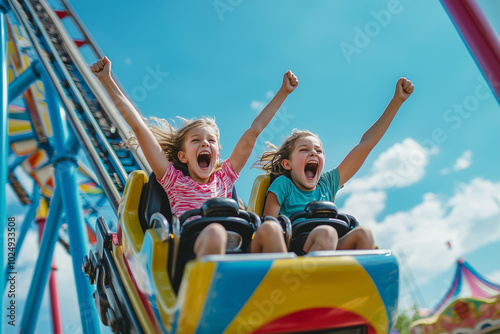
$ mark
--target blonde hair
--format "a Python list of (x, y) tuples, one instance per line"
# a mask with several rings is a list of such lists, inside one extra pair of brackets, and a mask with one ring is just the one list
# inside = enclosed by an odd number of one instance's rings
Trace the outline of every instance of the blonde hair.
[[(214, 118), (208, 117), (204, 117), (196, 119), (187, 119), (180, 117), (176, 117), (181, 120), (181, 125), (179, 128), (175, 128), (164, 119), (153, 117), (144, 120), (152, 133), (160, 145), (167, 158), (177, 170), (182, 171), (185, 176), (189, 176), (189, 173), (187, 165), (179, 160), (178, 153), (183, 150), (187, 133), (192, 129), (199, 127), (207, 127), (213, 129), (215, 132), (219, 148), (219, 151), (221, 149), (220, 142), (220, 133)], [(127, 147), (139, 146), (137, 139), (132, 133), (131, 137), (122, 144)], [(214, 171), (218, 171), (223, 163), (218, 162), (215, 167)]]
[(291, 134), (282, 144), (280, 148), (277, 147), (270, 142), (266, 142), (266, 144), (269, 148), (269, 150), (264, 152), (257, 162), (252, 165), (266, 172), (277, 176), (284, 175), (290, 178), (291, 176), (290, 171), (283, 168), (282, 163), (283, 159), (290, 159), (291, 154), (295, 148), (296, 142), (300, 139), (311, 136), (316, 138), (321, 142), (317, 135), (307, 130), (302, 130), (294, 129)]

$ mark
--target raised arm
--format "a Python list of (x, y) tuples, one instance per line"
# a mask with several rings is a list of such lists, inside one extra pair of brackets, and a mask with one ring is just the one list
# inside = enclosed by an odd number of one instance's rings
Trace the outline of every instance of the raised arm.
[(278, 92), (268, 104), (255, 119), (249, 129), (248, 128), (239, 140), (229, 158), (232, 166), (236, 173), (239, 173), (243, 168), (250, 156), (256, 143), (257, 138), (269, 123), (290, 93), (298, 86), (298, 79), (290, 70), (284, 74), (282, 86)]
[(143, 120), (139, 113), (121, 91), (114, 81), (111, 76), (111, 62), (106, 56), (91, 66), (91, 70), (100, 81), (120, 113), (132, 129), (143, 152), (150, 166), (157, 177), (160, 178), (164, 175), (169, 163), (169, 162), (156, 139)]
[(359, 144), (354, 147), (341, 163), (338, 167), (338, 169), (340, 176), (340, 187), (344, 184), (358, 171), (371, 151), (380, 140), (385, 133), (399, 109), (405, 100), (412, 94), (414, 87), (411, 81), (401, 77), (397, 82), (394, 96), (379, 119), (364, 133)]

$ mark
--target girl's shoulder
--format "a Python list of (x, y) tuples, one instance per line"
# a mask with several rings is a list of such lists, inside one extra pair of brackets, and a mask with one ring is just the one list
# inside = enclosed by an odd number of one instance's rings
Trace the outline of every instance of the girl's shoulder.
[(229, 160), (230, 159), (227, 159), (220, 163), (221, 164), (217, 168), (212, 174), (211, 176), (211, 180), (222, 179), (227, 179), (231, 182), (235, 182), (239, 176), (239, 174), (235, 172), (235, 171), (232, 165)]
[(165, 188), (166, 187), (170, 187), (179, 182), (189, 182), (189, 180), (195, 181), (190, 178), (191, 177), (185, 175), (182, 171), (176, 168), (175, 167), (172, 163), (169, 163), (164, 175), (161, 178), (157, 176), (157, 179), (160, 184)]
[(274, 178), (274, 180), (273, 181), (273, 176), (271, 176), (271, 183), (269, 187), (269, 190), (275, 190), (280, 189), (291, 186), (293, 183), (287, 176), (283, 175), (279, 175)]
[(280, 175), (276, 176), (271, 176), (271, 180), (273, 180), (274, 177), (274, 181), (271, 182), (275, 183), (273, 182), (293, 182), (285, 175)]
[(330, 170), (325, 172), (323, 172), (321, 173), (320, 180), (322, 179), (326, 181), (338, 180), (340, 179), (340, 175), (337, 167)]

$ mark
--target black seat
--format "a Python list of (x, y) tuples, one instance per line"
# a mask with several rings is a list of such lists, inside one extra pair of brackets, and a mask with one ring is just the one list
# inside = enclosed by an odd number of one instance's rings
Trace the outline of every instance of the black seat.
[(155, 213), (160, 212), (170, 223), (172, 220), (172, 214), (169, 200), (164, 189), (158, 182), (155, 174), (151, 173), (149, 176), (148, 182), (144, 185), (141, 194), (138, 211), (139, 215), (139, 219), (143, 232), (150, 228), (151, 228), (150, 223), (151, 216)]
[[(260, 218), (256, 215), (239, 209), (237, 200), (236, 187), (232, 191), (232, 198), (215, 198), (207, 201), (200, 209), (190, 210), (183, 214), (180, 219), (172, 214), (171, 208), (166, 192), (158, 182), (155, 174), (151, 172), (148, 183), (143, 185), (138, 210), (139, 220), (143, 231), (156, 227), (151, 225), (157, 223), (150, 220), (155, 213), (161, 213), (169, 224), (168, 234), (172, 235), (174, 239), (169, 239), (169, 257), (167, 269), (176, 292), (180, 284), (185, 264), (190, 260), (195, 258), (193, 249), (195, 240), (204, 227), (213, 222), (217, 222), (223, 225), (228, 232), (228, 240), (241, 240), (241, 244), (225, 251), (230, 253), (247, 251), (256, 227), (260, 225)], [(202, 216), (199, 218), (189, 219), (196, 216)]]
[[(170, 225), (170, 231), (165, 231), (168, 233), (172, 233), (173, 226), (177, 223), (177, 220), (172, 213), (168, 197), (164, 189), (158, 182), (155, 174), (151, 173), (146, 184), (143, 185), (138, 210), (138, 218), (143, 231), (153, 228), (151, 218), (156, 213), (161, 213)], [(169, 254), (173, 254), (175, 245), (172, 241), (169, 245)], [(169, 275), (172, 271), (172, 263), (170, 260), (167, 264), (167, 268)]]
[[(298, 255), (304, 255), (303, 247), (309, 233), (315, 228), (320, 225), (328, 225), (334, 227), (337, 231), (339, 238), (343, 236), (352, 229), (360, 225), (354, 216), (343, 213), (338, 213), (336, 206), (333, 202), (325, 201), (316, 201), (308, 204), (304, 210), (291, 215), (289, 219), (281, 214), (278, 218), (284, 231), (286, 241), (288, 250), (294, 252)], [(291, 232), (291, 236), (287, 236), (285, 228), (288, 224), (292, 224)], [(270, 175), (270, 185), (278, 176), (272, 173)], [(300, 218), (305, 218), (305, 219), (294, 224), (294, 221)], [(263, 203), (267, 200), (267, 192)]]
[[(340, 239), (342, 237), (352, 229), (359, 225), (354, 217), (344, 214), (339, 214), (336, 206), (333, 202), (325, 201), (315, 201), (308, 204), (304, 210), (295, 213), (290, 216), (290, 220), (292, 224), (292, 235), (289, 250), (294, 252), (298, 255), (304, 255), (303, 247), (309, 233), (318, 226), (323, 225), (333, 226), (336, 230)], [(299, 219), (303, 219), (304, 220), (296, 221)]]
[(250, 244), (253, 234), (260, 224), (260, 219), (256, 214), (239, 209), (238, 204), (234, 199), (228, 198), (213, 198), (205, 202), (200, 209), (190, 210), (184, 213), (179, 220), (181, 225), (180, 238), (174, 273), (173, 274), (173, 284), (174, 290), (178, 290), (186, 263), (195, 258), (194, 249), (194, 245), (197, 237), (205, 227), (212, 223), (218, 223), (222, 225), (228, 233), (228, 245), (232, 238), (237, 238), (234, 247), (226, 248), (226, 253), (241, 253), (248, 252)]
[[(158, 212), (161, 213), (170, 223), (172, 220), (172, 213), (168, 197), (165, 191), (158, 181), (155, 174), (151, 173), (149, 176), (148, 182), (144, 185), (141, 194), (138, 211), (139, 215), (139, 219), (143, 232), (152, 227), (150, 224), (150, 220), (152, 215)], [(238, 201), (238, 199), (235, 186), (233, 186), (232, 193), (232, 198)]]

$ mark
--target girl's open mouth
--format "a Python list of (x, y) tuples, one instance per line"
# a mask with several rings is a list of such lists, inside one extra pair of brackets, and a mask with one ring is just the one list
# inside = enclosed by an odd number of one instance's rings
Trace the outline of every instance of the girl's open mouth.
[(209, 167), (211, 160), (211, 156), (210, 152), (206, 151), (204, 151), (200, 153), (197, 159), (199, 167), (203, 169), (205, 169)]
[(306, 163), (304, 170), (307, 179), (313, 180), (316, 175), (318, 167), (318, 162), (316, 161), (308, 161), (310, 162)]

